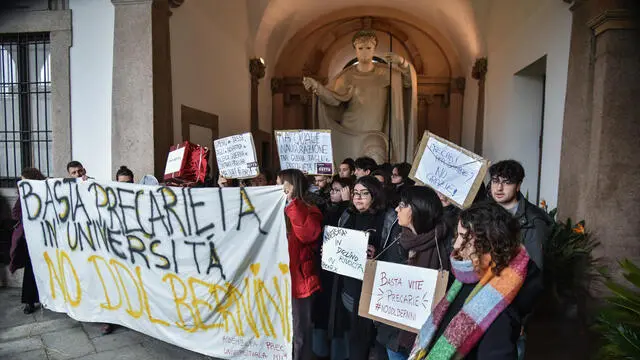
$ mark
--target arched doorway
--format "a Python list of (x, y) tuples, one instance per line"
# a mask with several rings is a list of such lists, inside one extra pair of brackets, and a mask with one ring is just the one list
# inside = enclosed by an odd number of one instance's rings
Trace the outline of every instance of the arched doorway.
[(435, 38), (442, 38), (441, 34), (431, 34), (402, 19), (382, 16), (354, 16), (349, 11), (333, 13), (324, 19), (319, 19), (303, 28), (294, 35), (281, 52), (274, 69), (272, 79), (272, 123), (274, 129), (315, 128), (312, 110), (312, 96), (304, 90), (301, 81), (303, 76), (310, 76), (324, 83), (339, 73), (345, 66), (354, 62), (354, 53), (351, 43), (353, 34), (362, 29), (371, 29), (375, 31), (380, 42), (376, 54), (381, 61), (384, 53), (390, 50), (407, 58), (415, 67), (418, 77), (418, 133), (422, 134), (426, 129), (459, 144), (461, 139), (463, 98), (465, 83), (458, 56)]

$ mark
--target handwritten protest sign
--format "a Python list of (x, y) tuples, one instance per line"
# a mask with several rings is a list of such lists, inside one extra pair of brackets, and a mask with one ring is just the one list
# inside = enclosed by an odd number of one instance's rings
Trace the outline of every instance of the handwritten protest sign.
[(66, 313), (78, 321), (113, 323), (125, 326), (181, 347), (217, 358), (234, 359), (291, 359), (292, 345), (291, 280), (289, 271), (284, 214), (285, 200), (280, 186), (253, 188), (174, 188), (123, 183), (77, 182), (73, 179), (54, 179), (43, 181), (21, 181), (19, 185), (23, 222), (36, 280), (43, 306), (54, 311)]
[(333, 175), (333, 154), (330, 130), (285, 130), (283, 131), (275, 131), (275, 134), (281, 169), (298, 169), (310, 175)]
[(235, 135), (215, 140), (214, 145), (219, 171), (222, 176), (229, 179), (243, 179), (256, 177), (259, 173), (257, 158), (252, 133), (243, 133), (245, 134)]
[(364, 275), (364, 270), (367, 258), (366, 254), (367, 250), (369, 236), (368, 232), (359, 231), (330, 226), (326, 226), (324, 232), (322, 255), (322, 269), (343, 275), (362, 280)]
[(488, 161), (477, 155), (429, 132), (425, 132), (419, 147), (418, 154), (415, 159), (409, 177), (421, 184), (425, 184), (438, 191), (448, 198), (457, 206), (464, 209), (471, 205), (483, 181), (489, 165)]
[(367, 262), (361, 298), (359, 305), (359, 315), (385, 323), (401, 329), (417, 333), (430, 314), (432, 309), (442, 298), (445, 294), (448, 276), (448, 272), (400, 264), (376, 261)]

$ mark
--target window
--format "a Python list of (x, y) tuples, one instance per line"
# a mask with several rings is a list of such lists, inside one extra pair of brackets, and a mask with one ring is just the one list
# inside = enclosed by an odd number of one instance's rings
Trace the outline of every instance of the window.
[(36, 167), (47, 177), (52, 170), (51, 79), (50, 66), (50, 42), (48, 33), (29, 33), (25, 34), (0, 34), (0, 187), (14, 187), (24, 167)]

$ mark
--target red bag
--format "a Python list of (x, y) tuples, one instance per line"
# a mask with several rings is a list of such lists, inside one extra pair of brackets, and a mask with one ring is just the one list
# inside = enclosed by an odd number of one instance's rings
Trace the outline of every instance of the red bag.
[(185, 186), (201, 183), (205, 181), (206, 172), (210, 150), (205, 147), (185, 141), (181, 144), (171, 146), (166, 165), (164, 178), (165, 182)]

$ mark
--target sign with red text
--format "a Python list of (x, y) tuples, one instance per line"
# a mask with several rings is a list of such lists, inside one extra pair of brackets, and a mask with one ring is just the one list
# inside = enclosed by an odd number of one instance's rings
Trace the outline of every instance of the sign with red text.
[(243, 179), (256, 177), (259, 173), (257, 158), (253, 137), (251, 133), (245, 133), (214, 140), (214, 147), (219, 171), (222, 176), (228, 179)]
[(53, 179), (44, 181), (21, 181), (19, 185), (23, 224), (41, 301), (45, 308), (64, 313), (79, 321), (119, 324), (175, 345), (217, 358), (228, 359), (292, 359), (292, 341), (291, 283), (286, 235), (284, 215), (285, 199), (280, 186), (253, 188), (179, 188), (108, 182), (76, 181), (72, 179)]
[(334, 171), (333, 164), (333, 154), (330, 130), (276, 130), (275, 135), (280, 165), (280, 169), (297, 169), (309, 175), (333, 175)]
[(322, 269), (339, 274), (362, 280), (364, 276), (364, 270), (367, 258), (367, 249), (369, 236), (368, 232), (354, 230), (330, 226), (326, 226), (324, 230), (322, 254)]
[(444, 295), (446, 290), (448, 276), (448, 272), (425, 268), (393, 263), (378, 261), (368, 261), (359, 308), (359, 315), (366, 317), (409, 331), (417, 333), (429, 316), (431, 311)]

